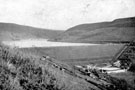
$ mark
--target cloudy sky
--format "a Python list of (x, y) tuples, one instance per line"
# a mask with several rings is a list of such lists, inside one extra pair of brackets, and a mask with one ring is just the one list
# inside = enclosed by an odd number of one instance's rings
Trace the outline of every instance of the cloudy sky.
[(92, 23), (105, 21), (109, 21), (113, 20), (117, 18), (130, 17), (135, 16), (135, 0), (0, 0), (0, 22), (7, 22), (20, 24), (24, 25), (28, 25), (36, 27), (53, 29), (64, 30), (68, 29), (68, 28), (79, 24), (86, 23)]

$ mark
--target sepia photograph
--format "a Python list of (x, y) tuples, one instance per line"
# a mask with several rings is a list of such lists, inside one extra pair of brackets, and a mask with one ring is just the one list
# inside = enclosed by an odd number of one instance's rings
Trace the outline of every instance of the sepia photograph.
[(0, 0), (0, 90), (135, 90), (135, 0)]

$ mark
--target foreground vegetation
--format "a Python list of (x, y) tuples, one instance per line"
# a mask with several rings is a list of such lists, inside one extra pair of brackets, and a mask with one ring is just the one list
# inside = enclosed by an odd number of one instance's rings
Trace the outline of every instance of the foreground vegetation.
[(89, 84), (83, 80), (73, 77), (50, 66), (49, 63), (45, 62), (46, 61), (41, 61), (39, 57), (30, 55), (31, 54), (25, 54), (21, 52), (19, 52), (15, 49), (10, 49), (1, 45), (0, 46), (0, 90), (85, 90), (98, 89), (93, 85)]
[[(96, 84), (91, 83), (93, 82), (87, 82), (87, 81), (74, 76), (68, 74), (58, 69), (51, 66), (51, 64), (45, 61), (41, 60), (41, 58), (33, 54), (28, 53), (19, 51), (17, 49), (13, 49), (0, 45), (0, 90), (99, 90), (103, 89), (104, 90), (114, 90), (111, 87), (103, 86), (105, 85), (100, 85), (100, 88), (96, 86)], [(124, 80), (119, 80), (116, 84), (116, 80), (113, 80), (114, 83), (113, 84), (120, 88), (117, 88), (115, 90), (119, 90), (134, 90), (132, 87), (127, 84)]]

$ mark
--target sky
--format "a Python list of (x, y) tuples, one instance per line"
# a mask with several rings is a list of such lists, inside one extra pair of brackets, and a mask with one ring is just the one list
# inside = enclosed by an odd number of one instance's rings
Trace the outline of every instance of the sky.
[(30, 26), (42, 28), (60, 30), (65, 30), (76, 25), (86, 23), (93, 23), (107, 21), (111, 21), (118, 18), (130, 17), (135, 16), (135, 0), (0, 0), (0, 22), (13, 23)]

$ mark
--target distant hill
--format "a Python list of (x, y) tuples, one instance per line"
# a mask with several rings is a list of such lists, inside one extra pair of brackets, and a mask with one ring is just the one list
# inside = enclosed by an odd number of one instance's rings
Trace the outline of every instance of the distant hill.
[(36, 39), (38, 38), (51, 39), (55, 37), (59, 34), (63, 32), (59, 30), (54, 30), (44, 29), (36, 28), (28, 26), (19, 25), (10, 23), (0, 23), (0, 41), (3, 40), (16, 40), (32, 38), (36, 38)]
[(70, 28), (66, 31), (62, 33), (62, 34), (58, 36), (54, 39), (55, 41), (70, 42), (88, 43), (95, 42), (93, 43), (97, 43), (114, 42), (128, 42), (134, 40), (135, 40), (135, 17), (131, 17), (129, 18), (125, 18), (117, 19), (111, 22), (104, 22), (89, 24), (84, 24), (78, 25), (74, 27)]

